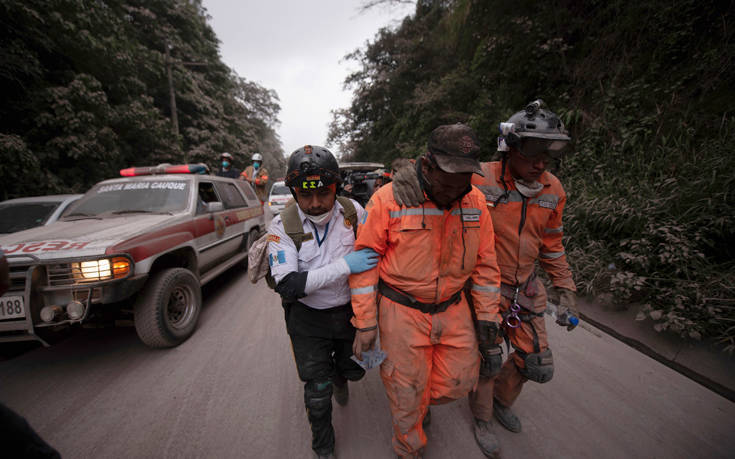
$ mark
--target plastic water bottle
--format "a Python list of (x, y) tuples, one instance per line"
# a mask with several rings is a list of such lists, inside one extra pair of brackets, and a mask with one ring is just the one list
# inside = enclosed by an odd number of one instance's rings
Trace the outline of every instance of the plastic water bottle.
[(546, 307), (546, 312), (554, 318), (557, 323), (561, 323), (567, 326), (572, 326), (576, 327), (579, 323), (579, 319), (575, 315), (571, 314), (564, 313), (560, 315), (558, 312), (558, 306), (552, 303), (547, 301)]

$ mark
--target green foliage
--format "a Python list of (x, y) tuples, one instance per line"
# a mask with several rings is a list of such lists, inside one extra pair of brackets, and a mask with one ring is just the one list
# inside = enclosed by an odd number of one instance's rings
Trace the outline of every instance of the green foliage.
[[(29, 195), (72, 191), (81, 192), (97, 181), (117, 175), (119, 169), (133, 165), (146, 165), (164, 162), (206, 162), (214, 166), (221, 152), (228, 151), (234, 154), (243, 166), (253, 151), (264, 153), (266, 164), (275, 169), (284, 162), (281, 147), (274, 130), (279, 109), (278, 98), (274, 92), (237, 76), (220, 61), (216, 37), (206, 20), (206, 12), (199, 1), (133, 0), (96, 1), (92, 0), (7, 0), (0, 3), (0, 95), (4, 103), (0, 107), (0, 160), (5, 166), (0, 169), (0, 199)], [(177, 108), (179, 137), (172, 130), (170, 92), (167, 76), (167, 64), (171, 65)], [(166, 46), (170, 52), (170, 62), (166, 57)]]
[(609, 0), (547, 2), (524, 0), (423, 0), (397, 30), (382, 30), (368, 46), (351, 54), (363, 67), (345, 81), (355, 91), (351, 108), (335, 113), (330, 135), (354, 160), (383, 160), (422, 153), (429, 132), (438, 124), (461, 121), (477, 130), (486, 160), (493, 156), (498, 123), (539, 96), (563, 119), (575, 140), (574, 151), (556, 170), (569, 194), (565, 219), (566, 249), (580, 291), (591, 294), (612, 293), (618, 303), (638, 302), (645, 305), (639, 318), (652, 317), (657, 330), (669, 329), (692, 338), (715, 336), (730, 350), (735, 349), (735, 183), (735, 125), (730, 104), (735, 97), (733, 2), (683, 0), (636, 2)]

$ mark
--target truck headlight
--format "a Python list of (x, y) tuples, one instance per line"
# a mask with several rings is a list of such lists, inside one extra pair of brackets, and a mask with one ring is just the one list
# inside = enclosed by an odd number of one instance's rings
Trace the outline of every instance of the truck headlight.
[(85, 261), (80, 263), (80, 270), (83, 278), (88, 279), (108, 279), (112, 278), (112, 273), (109, 259), (101, 259), (103, 260)]
[(72, 263), (72, 269), (80, 276), (82, 280), (106, 280), (126, 277), (129, 273), (131, 268), (130, 260), (124, 257), (115, 257), (113, 258), (107, 258), (96, 260), (84, 261), (76, 263)]

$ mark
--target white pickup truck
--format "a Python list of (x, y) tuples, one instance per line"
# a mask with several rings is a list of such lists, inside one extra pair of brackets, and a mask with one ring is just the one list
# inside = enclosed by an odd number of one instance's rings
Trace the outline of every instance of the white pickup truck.
[(10, 263), (11, 287), (0, 299), (0, 341), (38, 340), (47, 344), (37, 332), (41, 329), (52, 331), (71, 324), (128, 314), (132, 309), (135, 328), (141, 340), (151, 347), (172, 347), (186, 340), (195, 330), (201, 308), (201, 286), (235, 264), (247, 262), (247, 250), (265, 229), (262, 207), (250, 185), (244, 181), (203, 174), (205, 165), (161, 166), (121, 170), (123, 177), (104, 181), (94, 185), (58, 222), (0, 237), (0, 246)]

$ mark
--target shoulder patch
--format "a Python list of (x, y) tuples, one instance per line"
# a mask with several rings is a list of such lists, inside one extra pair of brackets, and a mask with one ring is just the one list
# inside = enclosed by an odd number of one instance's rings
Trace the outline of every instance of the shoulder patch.
[(269, 242), (280, 243), (281, 238), (280, 237), (280, 236), (269, 234), (267, 238), (268, 243)]

